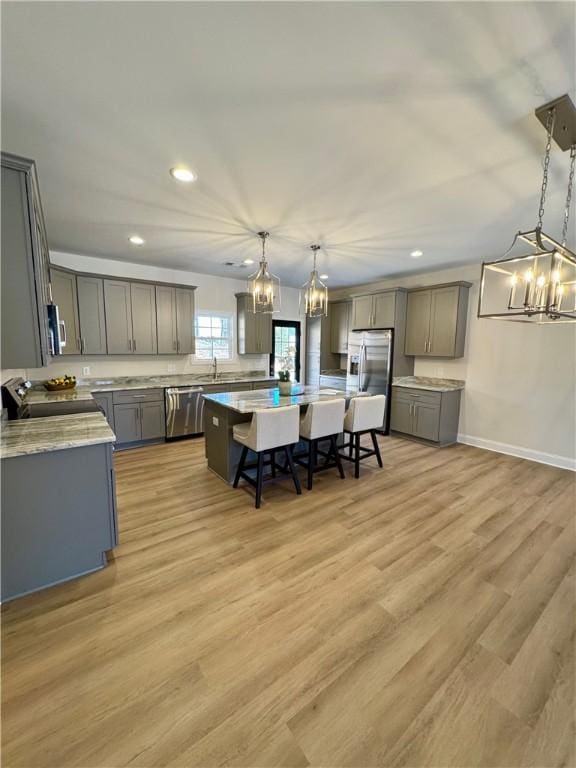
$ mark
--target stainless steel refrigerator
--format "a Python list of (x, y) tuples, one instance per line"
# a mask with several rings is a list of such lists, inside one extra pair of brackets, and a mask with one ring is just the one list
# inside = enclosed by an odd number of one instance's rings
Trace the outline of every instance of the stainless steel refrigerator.
[(394, 330), (350, 331), (348, 338), (347, 389), (372, 394), (386, 394), (386, 406), (384, 422), (382, 428), (383, 432), (388, 433), (390, 416), (389, 409), (391, 394), (393, 346), (394, 340)]

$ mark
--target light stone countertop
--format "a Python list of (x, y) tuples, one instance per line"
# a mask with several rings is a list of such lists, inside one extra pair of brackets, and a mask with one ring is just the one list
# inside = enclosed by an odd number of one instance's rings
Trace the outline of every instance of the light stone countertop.
[(103, 414), (96, 412), (85, 413), (8, 421), (2, 422), (2, 429), (0, 439), (0, 458), (4, 459), (33, 454), (74, 448), (105, 443), (114, 443), (116, 439)]
[(92, 393), (126, 390), (153, 389), (193, 385), (217, 385), (243, 382), (250, 383), (258, 381), (278, 381), (275, 377), (256, 371), (250, 371), (245, 374), (238, 372), (221, 372), (216, 380), (209, 374), (184, 374), (160, 376), (126, 377), (83, 379), (79, 379), (76, 389), (58, 392), (50, 392), (44, 389), (41, 383), (35, 382), (34, 387), (26, 394), (26, 401), (30, 403), (58, 402), (67, 401), (90, 400)]
[(444, 392), (463, 390), (465, 387), (465, 381), (453, 379), (449, 379), (429, 377), (408, 376), (404, 377), (394, 377), (392, 383), (394, 387), (400, 387), (429, 390), (429, 391)]
[(365, 393), (347, 390), (326, 389), (294, 385), (291, 395), (281, 396), (278, 389), (264, 389), (256, 391), (236, 392), (208, 394), (203, 397), (207, 400), (239, 413), (246, 414), (252, 413), (256, 410), (282, 407), (292, 405), (304, 406), (316, 402), (338, 398), (350, 399), (356, 396), (370, 396)]

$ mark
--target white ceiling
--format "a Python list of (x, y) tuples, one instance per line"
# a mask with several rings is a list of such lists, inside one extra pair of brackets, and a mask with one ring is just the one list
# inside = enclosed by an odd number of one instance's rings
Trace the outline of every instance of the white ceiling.
[[(51, 248), (58, 250), (231, 276), (244, 276), (248, 270), (222, 264), (259, 254), (255, 231), (268, 228), (270, 266), (288, 285), (302, 284), (310, 267), (307, 245), (322, 242), (320, 264), (332, 287), (501, 256), (516, 229), (535, 225), (544, 135), (533, 108), (568, 91), (575, 100), (575, 3), (561, 3), (355, 3), (19, 2), (2, 4), (2, 148), (37, 160)], [(559, 231), (567, 170), (567, 156), (556, 150), (544, 229)], [(190, 164), (200, 175), (195, 186), (176, 185), (167, 172), (177, 162)], [(146, 246), (137, 249), (126, 241), (135, 232), (146, 239)], [(416, 261), (408, 253), (418, 247), (426, 254)]]

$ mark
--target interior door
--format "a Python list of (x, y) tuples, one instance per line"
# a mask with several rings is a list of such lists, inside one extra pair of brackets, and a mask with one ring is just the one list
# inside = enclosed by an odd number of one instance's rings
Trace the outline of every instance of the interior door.
[(431, 290), (424, 290), (422, 291), (416, 291), (408, 294), (407, 307), (406, 336), (405, 334), (405, 355), (427, 355), (427, 344), (430, 332), (430, 324)]
[(141, 354), (157, 354), (157, 344), (156, 313), (155, 285), (140, 283), (131, 283), (131, 304), (134, 352)]
[(76, 275), (68, 272), (51, 268), (51, 277), (52, 295), (54, 303), (58, 305), (60, 321), (64, 326), (64, 333), (65, 345), (62, 349), (62, 355), (80, 354), (80, 331), (76, 279)]
[(454, 356), (458, 310), (459, 286), (448, 286), (432, 290), (431, 295), (430, 328), (430, 337), (429, 354), (436, 356)]
[(285, 321), (273, 320), (272, 325), (273, 342), (272, 349), (272, 354), (270, 360), (270, 375), (277, 376), (282, 369), (287, 366), (290, 373), (290, 378), (292, 382), (300, 382), (300, 323), (296, 321)]
[(106, 333), (108, 354), (131, 354), (133, 350), (132, 318), (131, 305), (130, 283), (124, 281), (104, 280), (104, 297), (106, 313)]

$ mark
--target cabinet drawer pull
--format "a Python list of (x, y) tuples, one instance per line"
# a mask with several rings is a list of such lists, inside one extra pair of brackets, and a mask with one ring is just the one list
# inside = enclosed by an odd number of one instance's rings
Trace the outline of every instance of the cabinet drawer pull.
[(136, 352), (136, 341), (134, 338), (132, 343), (133, 345), (133, 351)]

